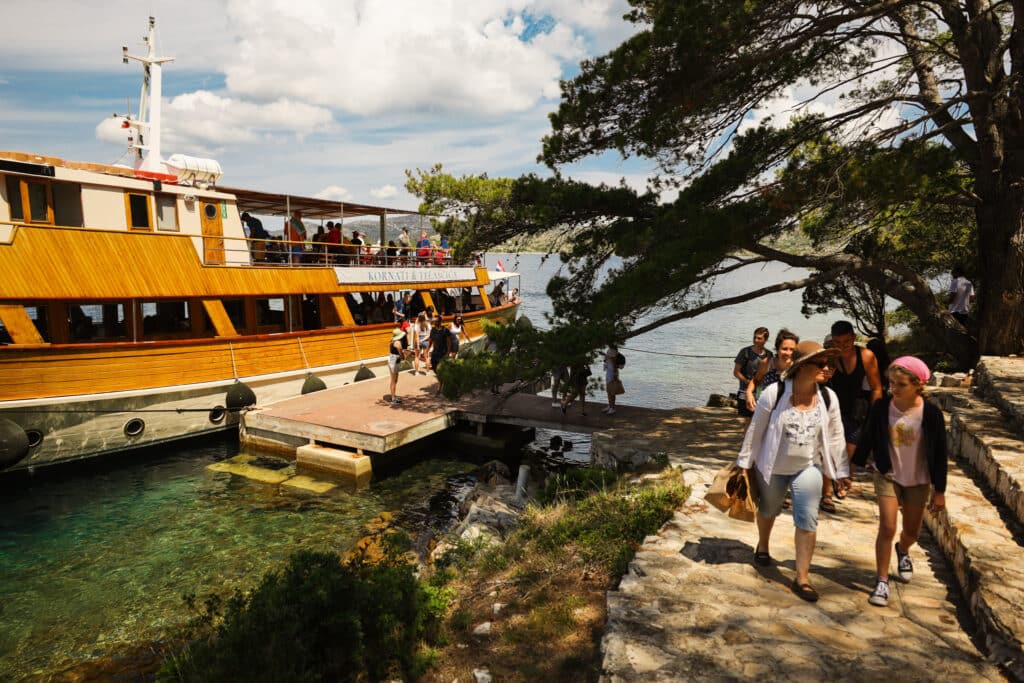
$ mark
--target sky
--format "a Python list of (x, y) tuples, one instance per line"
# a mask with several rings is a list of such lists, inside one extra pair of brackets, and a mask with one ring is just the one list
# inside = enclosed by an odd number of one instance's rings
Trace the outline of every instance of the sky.
[[(559, 106), (559, 80), (576, 75), (580, 60), (607, 53), (635, 31), (621, 16), (627, 11), (625, 0), (204, 0), (185, 3), (160, 0), (37, 0), (5, 4), (0, 36), (0, 148), (109, 164), (128, 160), (126, 134), (112, 114), (137, 113), (142, 72), (139, 63), (121, 64), (121, 46), (142, 55), (149, 14), (157, 18), (157, 55), (175, 58), (163, 71), (163, 155), (178, 153), (217, 159), (224, 170), (222, 185), (414, 209), (418, 201), (404, 190), (405, 171), (442, 163), (448, 172), (508, 176), (547, 171), (536, 162), (543, 136), (550, 130), (547, 115)], [(565, 168), (573, 178), (593, 182), (626, 182), (642, 190), (655, 163), (608, 154)]]

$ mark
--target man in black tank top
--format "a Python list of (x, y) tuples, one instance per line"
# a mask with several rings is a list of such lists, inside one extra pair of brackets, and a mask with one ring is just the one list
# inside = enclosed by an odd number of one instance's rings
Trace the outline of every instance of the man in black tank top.
[[(841, 351), (834, 372), (828, 383), (838, 397), (847, 445), (848, 452), (851, 457), (856, 446), (870, 404), (882, 398), (882, 384), (877, 359), (873, 352), (855, 344), (855, 335), (852, 323), (844, 320), (834, 323), (831, 330), (833, 345)], [(869, 388), (869, 396), (865, 395), (865, 379)]]

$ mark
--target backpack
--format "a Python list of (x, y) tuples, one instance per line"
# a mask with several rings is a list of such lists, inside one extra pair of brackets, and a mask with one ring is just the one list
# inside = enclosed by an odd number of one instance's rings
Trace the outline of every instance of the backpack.
[(620, 368), (620, 369), (624, 367), (626, 363), (626, 359), (624, 355), (618, 352), (615, 360), (615, 364), (616, 368)]
[[(784, 389), (785, 380), (779, 379), (776, 383), (777, 391), (776, 398), (769, 415), (774, 413), (778, 405)], [(818, 394), (822, 399), (827, 410), (829, 409), (831, 400), (829, 391), (822, 391), (820, 384), (818, 387)]]

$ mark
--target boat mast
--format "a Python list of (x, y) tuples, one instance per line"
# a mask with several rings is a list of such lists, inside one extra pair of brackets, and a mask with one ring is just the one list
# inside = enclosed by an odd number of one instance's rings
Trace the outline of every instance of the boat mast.
[(122, 47), (122, 59), (124, 64), (128, 64), (130, 59), (142, 62), (144, 74), (140, 98), (139, 116), (137, 120), (129, 120), (127, 124), (137, 130), (136, 140), (130, 146), (136, 150), (135, 169), (159, 173), (166, 173), (161, 154), (161, 108), (162, 86), (162, 64), (173, 61), (173, 57), (156, 57), (155, 18), (150, 15), (148, 34), (143, 40), (147, 47), (147, 54), (143, 56), (129, 55), (127, 46)]

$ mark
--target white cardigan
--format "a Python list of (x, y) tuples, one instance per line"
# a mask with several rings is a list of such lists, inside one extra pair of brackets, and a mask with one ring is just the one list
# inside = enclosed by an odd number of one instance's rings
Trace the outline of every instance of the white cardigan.
[[(782, 436), (780, 418), (781, 412), (789, 406), (793, 380), (786, 380), (782, 396), (777, 399), (778, 383), (772, 384), (763, 391), (756, 406), (754, 415), (745, 435), (742, 447), (735, 464), (745, 470), (755, 464), (765, 481), (769, 481), (777, 458)], [(822, 424), (820, 447), (822, 455), (823, 474), (831, 479), (843, 479), (849, 477), (849, 466), (838, 398), (830, 388), (821, 386), (821, 391), (830, 393), (830, 401), (827, 409), (820, 395), (816, 405)], [(778, 400), (778, 408), (773, 410)]]

